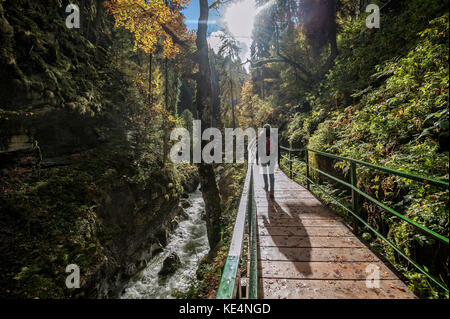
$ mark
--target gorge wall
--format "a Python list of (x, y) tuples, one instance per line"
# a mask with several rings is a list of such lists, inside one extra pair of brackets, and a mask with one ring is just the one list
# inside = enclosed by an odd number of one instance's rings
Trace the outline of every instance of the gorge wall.
[[(136, 70), (143, 72), (142, 61), (145, 57), (141, 52), (133, 51), (132, 35), (115, 27), (112, 19), (105, 14), (102, 0), (79, 0), (81, 29), (69, 29), (65, 26), (67, 1), (58, 0), (42, 1), (0, 1), (0, 254), (0, 297), (7, 298), (115, 297), (119, 294), (125, 281), (145, 266), (147, 260), (166, 244), (167, 236), (183, 215), (179, 203), (180, 194), (194, 190), (198, 184), (196, 168), (188, 165), (176, 166), (161, 161), (158, 145), (151, 143), (152, 132), (156, 131), (149, 122), (133, 120), (147, 113), (145, 99), (132, 76)], [(64, 283), (68, 274), (65, 270), (70, 263), (80, 267), (81, 289), (68, 289)]]

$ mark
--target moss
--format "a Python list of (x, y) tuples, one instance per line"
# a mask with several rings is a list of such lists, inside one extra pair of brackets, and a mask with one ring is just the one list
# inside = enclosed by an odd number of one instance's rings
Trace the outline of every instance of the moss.
[[(12, 161), (6, 160), (8, 167), (0, 177), (0, 255), (0, 297), (52, 298), (75, 297), (78, 293), (65, 288), (65, 265), (75, 263), (81, 267), (82, 286), (96, 274), (105, 257), (112, 257), (111, 263), (117, 263), (117, 237), (127, 241), (139, 225), (145, 226), (154, 211), (151, 205), (171, 207), (182, 193), (190, 189), (198, 178), (195, 165), (161, 165), (160, 142), (155, 122), (133, 121), (130, 117), (148, 116), (145, 99), (134, 80), (135, 73), (143, 71), (143, 66), (138, 65), (129, 33), (112, 29), (113, 21), (102, 14), (98, 26), (90, 30), (67, 30), (57, 8), (61, 6), (60, 0), (42, 2), (25, 0), (1, 2), (0, 7), (0, 66), (2, 74), (0, 81), (0, 144), (2, 149), (7, 148), (12, 135), (25, 135), (39, 143), (44, 160), (51, 164), (53, 160), (64, 167), (37, 168), (33, 154), (24, 154), (32, 159), (29, 165), (22, 167), (19, 158)], [(124, 195), (130, 219), (125, 221), (109, 220), (103, 209), (110, 194)], [(93, 8), (83, 11), (82, 18), (92, 17)], [(98, 1), (86, 1), (94, 7), (104, 5)], [(94, 44), (87, 39), (95, 38), (103, 47)], [(126, 138), (131, 130), (137, 138)]]
[[(0, 236), (0, 246), (4, 260), (1, 265), (1, 287), (0, 294), (5, 297), (25, 297), (56, 298), (67, 297), (71, 296), (71, 291), (65, 288), (65, 267), (71, 263), (76, 263), (82, 270), (92, 269), (99, 260), (102, 249), (96, 236), (99, 228), (98, 219), (94, 212), (96, 205), (96, 190), (89, 175), (85, 173), (72, 168), (53, 169), (45, 173), (44, 180), (30, 183), (20, 183), (8, 191), (8, 195), (0, 198), (2, 210), (1, 229), (7, 231)], [(82, 275), (82, 280), (85, 279), (86, 271)]]
[[(43, 169), (39, 180), (33, 171), (30, 176), (20, 176), (15, 184), (10, 182), (6, 193), (0, 195), (1, 216), (0, 221), (0, 250), (3, 257), (0, 266), (0, 297), (41, 298), (61, 298), (74, 297), (76, 292), (65, 287), (65, 267), (72, 263), (77, 264), (81, 270), (82, 285), (108, 254), (107, 250), (114, 246), (114, 241), (129, 233), (133, 233), (134, 222), (139, 224), (139, 215), (123, 225), (100, 218), (98, 212), (108, 192), (133, 185), (135, 196), (155, 189), (156, 180), (159, 184), (158, 191), (163, 195), (166, 201), (177, 199), (184, 190), (183, 185), (187, 178), (196, 172), (196, 167), (185, 164), (178, 167), (170, 164), (163, 169), (139, 170), (130, 159), (131, 146), (121, 139), (117, 139), (94, 150), (73, 158), (70, 167)], [(136, 204), (136, 212), (143, 208)], [(129, 215), (134, 216), (134, 211)]]

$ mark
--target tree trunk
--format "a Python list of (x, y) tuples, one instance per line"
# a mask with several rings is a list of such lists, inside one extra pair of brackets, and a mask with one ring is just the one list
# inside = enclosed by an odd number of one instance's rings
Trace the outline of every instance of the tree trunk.
[(152, 54), (150, 54), (149, 57), (149, 95), (148, 97), (150, 106), (152, 106)]
[(150, 53), (150, 56), (148, 62), (148, 100), (151, 106), (153, 102), (152, 99), (152, 66), (153, 54)]
[(265, 93), (264, 80), (264, 76), (262, 68), (260, 71), (261, 77), (261, 98), (264, 99), (265, 99)]
[(214, 53), (211, 49), (209, 57), (210, 59), (211, 81), (212, 93), (211, 114), (212, 112), (211, 126), (218, 128), (219, 130), (223, 130), (223, 127), (220, 115), (220, 95), (219, 76), (217, 71), (215, 67), (215, 58)]
[(168, 59), (166, 56), (165, 61), (165, 102), (166, 110), (170, 110), (169, 105), (168, 99), (169, 100), (168, 94), (169, 88), (168, 89), (169, 84), (168, 73)]
[[(164, 134), (163, 139), (163, 164), (167, 163), (168, 151), (168, 125), (167, 120), (168, 119), (164, 118), (163, 123), (163, 130)], [(165, 61), (165, 105), (166, 111), (170, 112), (169, 111), (170, 109), (169, 106), (169, 95), (168, 97), (169, 92), (168, 67), (168, 59), (166, 56)]]
[(337, 41), (336, 36), (337, 38), (337, 34), (336, 13), (336, 1), (334, 0), (329, 2), (329, 13), (330, 25), (331, 23), (329, 30), (329, 39), (331, 50), (331, 59), (333, 62), (338, 54)]
[[(207, 24), (209, 12), (208, 0), (199, 0), (200, 6), (200, 14), (197, 32), (196, 44), (198, 52), (199, 73), (196, 79), (197, 87), (196, 108), (203, 127), (208, 127), (210, 122), (212, 97), (211, 76), (208, 53), (207, 34)], [(198, 165), (202, 194), (205, 204), (207, 232), (210, 247), (212, 252), (220, 240), (220, 219), (221, 215), (220, 196), (218, 189), (212, 164), (199, 163)], [(203, 145), (207, 141), (202, 141)]]
[(237, 128), (236, 127), (235, 110), (235, 105), (233, 93), (233, 85), (231, 75), (230, 76), (230, 88), (231, 106), (232, 115), (233, 129)]

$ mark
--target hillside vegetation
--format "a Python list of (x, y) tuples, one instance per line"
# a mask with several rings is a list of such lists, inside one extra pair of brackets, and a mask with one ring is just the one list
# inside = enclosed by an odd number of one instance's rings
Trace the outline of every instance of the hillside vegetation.
[[(448, 58), (448, 27), (448, 5), (440, 1), (396, 1), (381, 12), (381, 29), (368, 29), (365, 24), (366, 14), (348, 17), (342, 8), (338, 15), (337, 43), (339, 52), (331, 68), (320, 66), (320, 61), (326, 61), (327, 49), (319, 56), (314, 57), (307, 47), (296, 49), (280, 36), (279, 46), (300, 58), (318, 61), (316, 69), (307, 69), (317, 75), (310, 81), (304, 81), (301, 73), (285, 63), (270, 63), (253, 70), (253, 79), (244, 85), (241, 109), (253, 108), (257, 121), (268, 122), (280, 128), (282, 137), (281, 144), (298, 148), (305, 147), (367, 162), (430, 178), (448, 180), (449, 175)], [(448, 191), (362, 167), (358, 167), (358, 188), (417, 222), (444, 236), (449, 236), (449, 222)], [(446, 283), (449, 279), (448, 258), (448, 246), (428, 236), (367, 200), (360, 198), (361, 208), (359, 214), (422, 266)], [(447, 295), (422, 274), (417, 272), (399, 255), (367, 229), (361, 228), (358, 233), (408, 278), (411, 289), (420, 296), (434, 298)], [(310, 153), (310, 165), (349, 181), (349, 163), (330, 159)], [(325, 182), (327, 190), (342, 198), (346, 206), (351, 207), (350, 191), (313, 172), (313, 180)], [(305, 172), (304, 165), (293, 166), (300, 171)], [(302, 41), (301, 32), (297, 40), (291, 36), (291, 41)], [(265, 79), (261, 81), (259, 73), (265, 74)], [(298, 182), (306, 183), (301, 177)], [(260, 86), (265, 88), (262, 95)]]

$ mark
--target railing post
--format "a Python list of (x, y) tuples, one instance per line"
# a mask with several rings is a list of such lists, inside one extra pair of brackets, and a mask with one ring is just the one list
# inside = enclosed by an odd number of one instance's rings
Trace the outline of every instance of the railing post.
[(249, 202), (249, 207), (248, 211), (249, 217), (249, 225), (250, 231), (249, 235), (250, 249), (250, 270), (249, 274), (248, 295), (248, 299), (258, 299), (258, 292), (257, 253), (257, 226), (256, 205), (254, 201), (254, 186), (253, 171), (252, 171), (250, 188), (248, 200)]
[(289, 165), (290, 179), (294, 178), (293, 177), (292, 168), (292, 166), (291, 151), (289, 149)]
[(306, 173), (307, 181), (306, 179), (307, 189), (310, 190), (310, 184), (309, 177), (310, 179), (309, 168), (309, 156), (307, 148), (305, 151), (305, 157), (306, 169)]
[[(356, 164), (353, 162), (351, 162), (350, 167), (350, 172), (351, 182), (352, 186), (357, 187), (357, 181), (356, 168)], [(358, 200), (357, 193), (353, 188), (352, 191), (352, 209), (355, 214), (358, 214)], [(357, 230), (357, 220), (355, 217), (353, 221), (354, 225), (354, 229)]]

